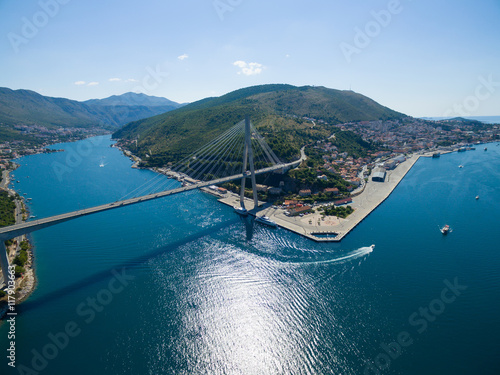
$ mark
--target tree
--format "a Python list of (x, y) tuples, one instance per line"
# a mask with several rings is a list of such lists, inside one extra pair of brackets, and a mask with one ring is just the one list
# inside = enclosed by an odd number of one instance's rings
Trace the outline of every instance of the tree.
[(22, 267), (18, 265), (16, 265), (15, 270), (15, 277), (20, 277), (25, 271), (26, 270)]

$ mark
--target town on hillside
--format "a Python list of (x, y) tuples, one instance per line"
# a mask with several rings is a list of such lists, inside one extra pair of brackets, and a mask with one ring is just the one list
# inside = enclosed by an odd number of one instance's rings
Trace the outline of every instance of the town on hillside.
[[(308, 159), (297, 169), (289, 171), (286, 176), (261, 178), (257, 187), (259, 199), (272, 202), (287, 209), (290, 215), (303, 215), (313, 211), (314, 207), (331, 206), (342, 208), (352, 202), (351, 198), (361, 193), (370, 177), (373, 182), (384, 182), (386, 171), (394, 169), (413, 154), (427, 154), (437, 157), (443, 153), (473, 149), (475, 144), (491, 142), (500, 139), (500, 126), (483, 124), (479, 122), (457, 119), (437, 121), (425, 120), (408, 117), (403, 119), (352, 122), (333, 125), (341, 132), (336, 132), (327, 139), (317, 141), (305, 148)], [(227, 183), (223, 187), (237, 193), (239, 187), (236, 183)], [(338, 209), (335, 213), (339, 216), (347, 216), (352, 210)], [(305, 117), (303, 119), (312, 123), (326, 123), (320, 119)], [(252, 190), (246, 190), (246, 195), (251, 198)]]

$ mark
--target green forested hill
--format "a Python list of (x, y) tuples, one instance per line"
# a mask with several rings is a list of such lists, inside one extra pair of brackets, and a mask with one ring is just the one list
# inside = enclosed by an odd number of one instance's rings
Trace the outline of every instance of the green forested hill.
[(39, 125), (51, 128), (64, 127), (68, 128), (75, 127), (99, 127), (113, 130), (131, 121), (150, 117), (179, 107), (179, 104), (166, 99), (153, 97), (142, 94), (129, 93), (104, 99), (97, 99), (81, 102), (63, 98), (56, 98), (44, 96), (29, 90), (13, 90), (0, 87), (0, 125), (11, 129), (16, 125)]
[[(320, 87), (303, 86), (299, 87), (277, 84), (256, 86), (238, 90), (216, 98), (207, 98), (170, 112), (143, 120), (133, 122), (114, 133), (113, 137), (128, 141), (138, 140), (136, 150), (135, 145), (132, 151), (144, 159), (151, 166), (162, 165), (169, 161), (175, 161), (189, 154), (243, 119), (247, 113), (258, 130), (266, 139), (278, 156), (284, 160), (291, 160), (298, 155), (300, 147), (315, 140), (322, 139), (331, 134), (334, 124), (355, 121), (400, 118), (406, 116), (381, 105), (363, 95), (349, 91), (342, 91)], [(325, 121), (305, 121), (304, 117)]]

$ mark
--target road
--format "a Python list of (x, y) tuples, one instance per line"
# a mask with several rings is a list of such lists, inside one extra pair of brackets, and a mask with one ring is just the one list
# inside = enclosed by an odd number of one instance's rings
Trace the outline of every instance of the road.
[(8, 171), (6, 170), (2, 170), (2, 179), (0, 183), (0, 188), (3, 189), (7, 189), (7, 186), (9, 182), (9, 178)]
[[(117, 208), (131, 205), (180, 193), (209, 186), (223, 183), (242, 178), (244, 174), (239, 174), (223, 178), (195, 184), (157, 193), (129, 199), (110, 203), (86, 209), (76, 211), (54, 216), (21, 223), (6, 227), (0, 228), (0, 241), (4, 241), (54, 225), (80, 217)], [(303, 159), (298, 160), (290, 163), (281, 164), (255, 171), (256, 175), (293, 167), (297, 167)], [(246, 175), (249, 176), (249, 171)], [(305, 154), (301, 156), (305, 157)]]

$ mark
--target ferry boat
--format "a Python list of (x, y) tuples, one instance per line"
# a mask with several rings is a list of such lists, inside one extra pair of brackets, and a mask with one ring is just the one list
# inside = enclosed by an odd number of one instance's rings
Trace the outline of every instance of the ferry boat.
[(271, 227), (277, 227), (277, 226), (276, 222), (272, 221), (269, 217), (265, 216), (259, 217), (257, 216), (255, 220), (255, 221), (260, 223), (263, 224), (267, 225)]
[(234, 207), (234, 211), (238, 214), (244, 216), (248, 216), (248, 212), (245, 208), (239, 207)]
[(449, 225), (446, 225), (442, 228), (441, 229), (442, 234), (446, 235), (450, 232), (450, 228)]

